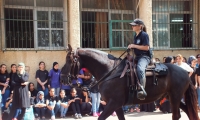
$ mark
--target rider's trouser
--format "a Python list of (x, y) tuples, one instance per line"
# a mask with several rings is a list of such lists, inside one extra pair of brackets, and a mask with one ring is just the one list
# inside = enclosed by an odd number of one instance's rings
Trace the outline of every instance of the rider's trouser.
[(136, 69), (138, 78), (142, 86), (145, 88), (146, 82), (145, 70), (148, 65), (150, 62), (150, 58), (147, 56), (141, 56), (143, 57), (139, 57), (137, 61), (137, 65)]

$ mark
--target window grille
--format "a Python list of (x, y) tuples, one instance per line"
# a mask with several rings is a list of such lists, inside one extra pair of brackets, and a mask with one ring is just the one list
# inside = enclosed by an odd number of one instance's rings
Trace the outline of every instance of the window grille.
[(152, 16), (153, 21), (152, 22), (153, 32), (152, 30), (153, 38), (153, 45), (154, 49), (197, 49), (198, 47), (198, 37), (199, 39), (198, 33), (197, 35), (198, 31), (196, 28), (198, 27), (198, 19), (195, 17), (199, 15), (197, 8), (198, 9), (196, 5), (198, 1), (194, 0), (152, 0), (153, 4), (152, 11), (153, 15)]
[(1, 16), (5, 16), (1, 20), (5, 29), (1, 31), (2, 37), (2, 44), (1, 48), (4, 50), (62, 50), (66, 49), (67, 39), (67, 11), (64, 10), (65, 7), (67, 7), (67, 0), (4, 0), (3, 5), (4, 9), (3, 10), (3, 15)]
[(135, 17), (136, 16), (135, 9), (137, 5), (137, 1), (135, 0), (80, 0), (81, 12), (81, 25), (82, 29), (81, 34), (81, 40), (82, 47), (87, 47), (103, 49), (117, 49), (117, 50), (126, 48), (128, 44), (132, 43), (133, 39), (133, 32), (131, 27), (129, 24)]

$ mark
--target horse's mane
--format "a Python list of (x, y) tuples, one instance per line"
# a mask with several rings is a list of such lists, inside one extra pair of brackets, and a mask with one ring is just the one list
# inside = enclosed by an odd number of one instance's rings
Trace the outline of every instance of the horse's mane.
[(70, 58), (70, 53), (72, 52), (68, 52), (66, 57), (66, 61), (64, 66), (62, 67), (61, 72), (62, 73), (67, 73), (68, 74), (70, 72), (71, 68), (72, 60)]
[(107, 56), (107, 58), (109, 58), (110, 60), (114, 60), (118, 59), (114, 56), (110, 54), (109, 54), (106, 52), (92, 48), (84, 48), (85, 51), (90, 51), (99, 55), (103, 56)]

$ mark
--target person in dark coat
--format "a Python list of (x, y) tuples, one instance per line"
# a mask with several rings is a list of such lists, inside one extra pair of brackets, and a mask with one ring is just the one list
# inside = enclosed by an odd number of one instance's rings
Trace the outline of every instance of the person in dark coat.
[(167, 58), (166, 56), (165, 63), (172, 63), (173, 65), (174, 61), (174, 60), (172, 56), (168, 56)]
[(24, 120), (24, 116), (26, 109), (26, 108), (30, 107), (30, 100), (28, 88), (28, 83), (29, 75), (26, 71), (25, 73), (25, 65), (24, 63), (20, 63), (19, 62), (17, 70), (18, 68), (18, 71), (17, 72), (13, 74), (12, 79), (13, 77), (12, 83), (14, 87), (13, 92), (13, 103), (11, 111), (9, 116), (7, 120), (11, 120), (14, 115), (15, 115), (19, 108), (20, 110), (21, 108), (21, 113), (18, 117), (18, 120)]

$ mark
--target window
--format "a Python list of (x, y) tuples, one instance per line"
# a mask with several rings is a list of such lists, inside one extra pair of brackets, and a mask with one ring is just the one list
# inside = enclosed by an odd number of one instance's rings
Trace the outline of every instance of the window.
[(65, 49), (65, 48), (66, 42), (65, 44), (66, 38), (67, 40), (65, 27), (64, 24), (68, 21), (64, 21), (65, 17), (63, 14), (66, 14), (63, 6), (68, 6), (66, 5), (62, 5), (67, 2), (63, 0), (5, 0), (4, 3), (4, 18), (3, 20), (5, 24), (5, 46), (7, 50), (18, 50), (20, 49), (25, 50), (29, 49), (30, 50), (61, 50)]
[(115, 14), (111, 14), (111, 18), (110, 22), (111, 21), (109, 25), (110, 29), (110, 31), (109, 31), (111, 34), (110, 38), (112, 38), (111, 42), (110, 40), (110, 45), (111, 49), (120, 48), (126, 48), (128, 45), (129, 44), (133, 42), (133, 32), (131, 26), (129, 25), (130, 21), (131, 23), (134, 17), (132, 16), (134, 15), (128, 14), (117, 14), (113, 13)]
[(37, 23), (38, 43), (38, 47), (63, 47), (63, 14), (62, 12), (48, 11), (37, 11)]
[(34, 48), (34, 42), (33, 25), (33, 11), (29, 9), (21, 9), (5, 8), (5, 24), (6, 36), (5, 34), (6, 42), (6, 48)]
[(193, 20), (193, 1), (191, 0), (153, 0), (153, 5), (152, 9), (153, 13), (152, 17), (153, 19), (152, 24), (153, 22), (153, 45), (155, 49), (159, 49), (182, 48), (194, 48), (195, 46), (195, 41), (194, 31), (192, 31), (192, 27), (196, 26), (197, 25)]
[(134, 7), (136, 7), (136, 1), (134, 0), (81, 0), (81, 20), (82, 30), (81, 35), (82, 43), (82, 47), (102, 48), (105, 49), (115, 49), (119, 50), (119, 49), (127, 47), (127, 45), (133, 41), (133, 32), (130, 25), (129, 26), (129, 22), (133, 20), (135, 16)]

